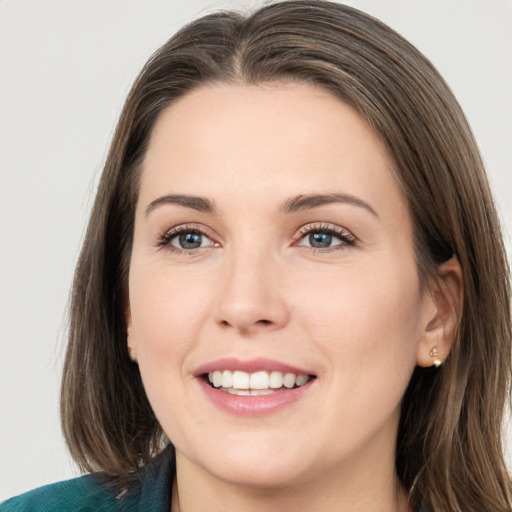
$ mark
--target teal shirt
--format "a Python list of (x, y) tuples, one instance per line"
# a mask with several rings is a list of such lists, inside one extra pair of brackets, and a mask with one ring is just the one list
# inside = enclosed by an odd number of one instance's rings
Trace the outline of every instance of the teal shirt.
[(123, 495), (118, 497), (115, 492), (99, 475), (91, 474), (73, 479), (44, 486), (8, 500), (0, 504), (0, 512), (141, 512), (170, 512), (170, 495), (175, 472), (174, 465), (174, 455), (169, 447), (157, 457), (153, 462), (138, 473), (133, 486)]

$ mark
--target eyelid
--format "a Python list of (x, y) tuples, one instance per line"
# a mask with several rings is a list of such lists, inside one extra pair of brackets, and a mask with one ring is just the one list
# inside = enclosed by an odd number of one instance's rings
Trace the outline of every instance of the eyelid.
[(358, 240), (356, 236), (349, 230), (341, 226), (334, 224), (323, 222), (313, 222), (305, 225), (300, 228), (297, 233), (297, 239), (295, 244), (297, 244), (307, 235), (314, 232), (325, 232), (334, 235), (344, 243), (339, 245), (323, 249), (319, 248), (315, 248), (315, 251), (332, 251), (337, 247), (341, 248), (355, 245)]
[(171, 240), (175, 237), (183, 233), (190, 232), (197, 232), (206, 237), (212, 241), (211, 247), (217, 247), (221, 245), (217, 240), (218, 236), (210, 229), (203, 225), (194, 223), (186, 223), (177, 225), (165, 230), (162, 234), (158, 235), (156, 245), (160, 248), (166, 248), (175, 252), (189, 253), (205, 248), (189, 249), (186, 250), (171, 246)]

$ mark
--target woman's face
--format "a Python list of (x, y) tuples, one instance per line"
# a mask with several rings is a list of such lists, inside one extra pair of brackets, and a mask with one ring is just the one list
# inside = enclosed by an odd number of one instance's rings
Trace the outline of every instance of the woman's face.
[(393, 164), (379, 138), (354, 110), (318, 86), (304, 84), (232, 85), (207, 85), (190, 93), (165, 110), (156, 123), (142, 170), (129, 277), (128, 341), (135, 352), (149, 400), (164, 431), (176, 446), (178, 463), (229, 482), (259, 486), (280, 486), (353, 471), (355, 467), (371, 476), (377, 461), (393, 462), (400, 403), (416, 362), (432, 310), (429, 297), (421, 295), (413, 243), (411, 220), (406, 203), (391, 169)]

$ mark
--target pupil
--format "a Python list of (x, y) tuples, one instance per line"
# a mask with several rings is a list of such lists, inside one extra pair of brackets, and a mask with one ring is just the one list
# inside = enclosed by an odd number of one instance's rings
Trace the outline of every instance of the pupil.
[(201, 234), (197, 233), (186, 233), (179, 236), (179, 241), (182, 248), (187, 249), (192, 249), (197, 248), (201, 246)]
[(309, 235), (309, 241), (311, 246), (317, 248), (325, 248), (331, 246), (332, 236), (327, 233), (322, 233), (316, 232), (318, 233), (313, 233)]

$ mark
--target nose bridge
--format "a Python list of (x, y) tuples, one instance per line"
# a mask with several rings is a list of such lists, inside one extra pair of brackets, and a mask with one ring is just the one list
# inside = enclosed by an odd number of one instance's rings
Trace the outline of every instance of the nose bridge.
[(269, 329), (282, 327), (288, 320), (288, 312), (284, 292), (279, 282), (279, 266), (278, 258), (269, 247), (250, 243), (231, 247), (226, 256), (224, 271), (222, 275), (222, 283), (219, 283), (219, 290), (216, 315), (218, 323), (225, 327), (230, 326), (245, 333), (263, 328)]

